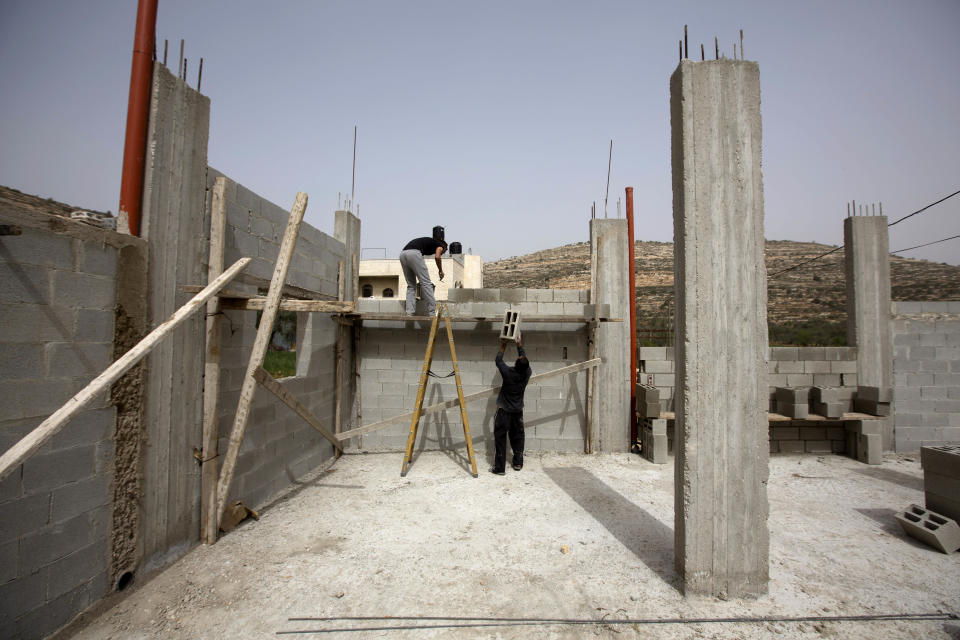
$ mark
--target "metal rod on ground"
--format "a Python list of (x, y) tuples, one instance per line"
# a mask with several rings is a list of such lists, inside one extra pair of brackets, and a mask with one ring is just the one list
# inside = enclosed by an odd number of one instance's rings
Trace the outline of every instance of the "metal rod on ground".
[(279, 251), (277, 260), (244, 380), (227, 451), (224, 459), (217, 490), (217, 509), (218, 527), (221, 523), (240, 448), (243, 441), (250, 408), (257, 384), (254, 374), (262, 365), (272, 332), (280, 301), (281, 294), (307, 204), (307, 194), (301, 192), (297, 194)]
[(54, 435), (85, 406), (111, 385), (152, 350), (178, 326), (195, 313), (211, 298), (249, 264), (251, 258), (242, 258), (179, 309), (168, 319), (150, 333), (43, 422), (0, 457), (0, 481)]
[[(216, 491), (217, 485), (218, 409), (221, 343), (221, 313), (219, 297), (215, 296), (207, 302), (206, 317), (206, 341), (203, 394), (203, 415), (201, 457), (201, 540), (208, 544), (215, 544), (217, 536)], [(214, 281), (223, 270), (226, 209), (226, 178), (221, 176), (216, 178), (212, 193), (208, 271), (208, 281)]]
[(637, 437), (636, 403), (637, 361), (636, 310), (636, 280), (634, 226), (633, 187), (626, 187), (625, 191), (628, 238), (629, 290), (628, 298), (630, 307), (629, 312), (629, 325), (630, 337), (629, 341), (630, 355), (630, 375), (629, 379), (630, 411), (629, 418), (630, 448), (636, 447)]

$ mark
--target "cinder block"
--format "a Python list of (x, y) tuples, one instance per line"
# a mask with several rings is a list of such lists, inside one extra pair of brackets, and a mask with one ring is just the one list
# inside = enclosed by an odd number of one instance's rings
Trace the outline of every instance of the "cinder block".
[(644, 425), (641, 431), (641, 452), (644, 458), (655, 464), (666, 464), (668, 461), (668, 439), (665, 433), (660, 434), (654, 433), (651, 427)]
[(777, 361), (775, 364), (775, 373), (784, 374), (791, 374), (804, 373), (805, 363), (802, 361)]
[(641, 402), (638, 397), (637, 406), (637, 411), (641, 419), (655, 419), (660, 417), (661, 412), (660, 403), (659, 401), (653, 402)]
[(775, 361), (794, 361), (798, 359), (798, 347), (772, 347), (770, 350), (770, 360)]
[(826, 347), (798, 347), (798, 360), (826, 360)]
[(831, 369), (831, 363), (824, 360), (815, 360), (817, 361), (807, 360), (803, 361), (804, 369), (804, 373), (817, 374), (821, 374), (830, 373)]
[(841, 402), (819, 403), (814, 403), (814, 413), (830, 419), (841, 419), (846, 408), (846, 403)]
[(893, 401), (893, 392), (891, 387), (862, 386), (858, 386), (856, 397), (867, 400), (883, 403), (889, 403)]
[(955, 520), (911, 503), (907, 510), (895, 516), (905, 533), (946, 554), (950, 554), (960, 548), (960, 527)]
[(504, 313), (499, 339), (517, 342), (520, 340), (520, 322), (521, 316), (519, 311), (509, 309)]
[(871, 434), (880, 435), (882, 432), (883, 421), (877, 420), (849, 420), (844, 422), (844, 426), (847, 431), (857, 434)]
[(826, 427), (814, 426), (816, 427), (799, 427), (801, 441), (802, 440), (826, 440)]
[(23, 467), (23, 487), (27, 495), (48, 491), (71, 482), (75, 482), (87, 478), (93, 474), (95, 466), (94, 454), (95, 448), (93, 444), (44, 454), (37, 454), (32, 456), (25, 461)]
[(787, 387), (800, 387), (802, 386), (809, 387), (813, 385), (813, 375), (804, 373), (802, 374), (787, 374)]
[(799, 427), (790, 427), (772, 426), (770, 429), (770, 438), (776, 440), (800, 440)]
[(803, 441), (799, 440), (781, 440), (779, 443), (779, 447), (780, 453), (804, 453), (804, 448)]
[(831, 441), (827, 440), (806, 440), (804, 443), (805, 451), (808, 453), (833, 453), (833, 446)]
[(878, 465), (882, 463), (882, 436), (879, 434), (861, 434), (857, 436), (857, 460), (870, 465)]
[(636, 395), (638, 404), (643, 403), (660, 402), (660, 391), (655, 387), (642, 384), (638, 384), (636, 387)]
[(553, 290), (549, 289), (527, 289), (527, 301), (532, 302), (553, 302), (554, 300)]
[(500, 289), (500, 301), (506, 303), (517, 304), (527, 301), (527, 289)]
[(953, 478), (960, 478), (960, 445), (938, 445), (934, 446), (925, 446), (921, 448), (921, 466), (925, 473), (929, 472), (942, 475)]
[(925, 493), (925, 500), (927, 508), (939, 513), (960, 521), (960, 497), (955, 497), (945, 496), (934, 493)]
[(891, 416), (891, 408), (889, 403), (863, 399), (858, 397), (854, 401), (854, 409), (858, 412), (878, 416)]
[(795, 419), (803, 419), (808, 417), (809, 413), (809, 409), (807, 404), (789, 404), (778, 400), (777, 405), (777, 413)]
[(569, 290), (555, 289), (553, 292), (553, 301), (558, 302), (567, 302), (580, 303), (580, 297), (579, 290)]
[(659, 360), (666, 360), (666, 347), (640, 347), (638, 357), (637, 359), (654, 361)]

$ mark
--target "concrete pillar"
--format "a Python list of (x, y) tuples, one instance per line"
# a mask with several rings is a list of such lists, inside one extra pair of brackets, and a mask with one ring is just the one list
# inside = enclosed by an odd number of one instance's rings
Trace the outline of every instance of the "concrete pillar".
[[(158, 326), (193, 296), (182, 287), (206, 282), (210, 218), (205, 214), (207, 157), (210, 101), (158, 62), (154, 66), (140, 230), (149, 246), (147, 288), (148, 329)], [(170, 560), (169, 549), (189, 549), (189, 544), (199, 539), (200, 468), (190, 454), (201, 441), (203, 372), (205, 347), (205, 315), (197, 313), (145, 358), (143, 479), (142, 520), (144, 568), (149, 569)]]
[(597, 331), (597, 356), (603, 359), (603, 364), (598, 370), (595, 388), (593, 443), (593, 452), (625, 452), (630, 450), (629, 335), (629, 305), (627, 220), (609, 219), (592, 219), (590, 223), (591, 243), (591, 302), (597, 305), (610, 304), (610, 317), (624, 318), (625, 322), (605, 322), (600, 324)]
[[(857, 347), (857, 384), (864, 386), (893, 387), (893, 363), (888, 232), (887, 216), (855, 216), (846, 218), (844, 222), (845, 268), (846, 277), (848, 345)], [(883, 448), (890, 451), (893, 446), (893, 421), (886, 421), (888, 425), (883, 434)]]
[(671, 78), (672, 165), (674, 198), (675, 283), (676, 293), (675, 566), (682, 580), (684, 593), (726, 597), (755, 597), (768, 592), (768, 506), (766, 483), (768, 478), (766, 277), (764, 247), (759, 70), (756, 62), (727, 60), (700, 62), (683, 60)]
[(354, 291), (355, 280), (358, 276), (360, 253), (360, 231), (361, 227), (360, 220), (353, 213), (343, 210), (337, 210), (335, 216), (334, 238), (345, 244), (344, 267), (344, 275), (345, 279), (344, 294), (345, 300), (353, 300), (356, 295)]

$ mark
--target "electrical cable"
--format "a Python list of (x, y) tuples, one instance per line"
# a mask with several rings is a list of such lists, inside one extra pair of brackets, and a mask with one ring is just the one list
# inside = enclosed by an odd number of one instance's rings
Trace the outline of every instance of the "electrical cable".
[(843, 244), (829, 251), (823, 253), (810, 259), (787, 268), (777, 272), (772, 275), (768, 276), (768, 280), (772, 279), (783, 273), (793, 270), (843, 249)]
[[(960, 189), (936, 201), (921, 208), (916, 211), (888, 224), (888, 228), (893, 226), (901, 222), (953, 197), (960, 194)], [(842, 249), (844, 246), (839, 246), (830, 251), (824, 253), (798, 264), (777, 272), (772, 275), (768, 276), (768, 280), (772, 279), (781, 274), (808, 264)], [(920, 245), (899, 251), (906, 251), (929, 245)], [(946, 239), (934, 242), (930, 245), (954, 238), (946, 238)]]
[(897, 220), (893, 222), (888, 224), (888, 227), (891, 227), (934, 206), (956, 195), (960, 194), (960, 189), (948, 195), (920, 209)]
[(904, 249), (893, 251), (890, 253), (900, 253), (908, 251), (915, 249), (924, 247), (954, 239), (960, 238), (960, 234), (949, 237), (935, 241), (927, 243)]

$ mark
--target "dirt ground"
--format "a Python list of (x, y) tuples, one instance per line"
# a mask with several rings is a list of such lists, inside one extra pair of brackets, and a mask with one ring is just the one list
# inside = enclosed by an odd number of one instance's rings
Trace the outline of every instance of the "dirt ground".
[(879, 617), (900, 614), (960, 613), (960, 552), (947, 556), (904, 535), (893, 516), (913, 503), (924, 504), (919, 456), (887, 456), (881, 466), (868, 466), (843, 456), (773, 456), (770, 465), (770, 594), (754, 601), (683, 597), (673, 566), (673, 463), (656, 466), (635, 455), (529, 455), (523, 470), (501, 477), (490, 474), (483, 456), (478, 456), (479, 480), (466, 473), (462, 453), (420, 453), (406, 478), (399, 477), (401, 454), (348, 454), (262, 511), (260, 521), (247, 521), (213, 546), (197, 546), (176, 564), (135, 584), (62, 636), (78, 640), (296, 637), (329, 638), (755, 638), (760, 637), (865, 639), (960, 638), (960, 620), (829, 620), (841, 616)]

